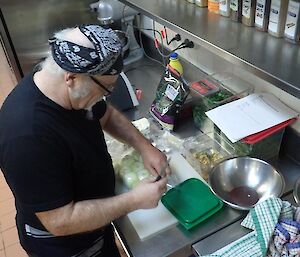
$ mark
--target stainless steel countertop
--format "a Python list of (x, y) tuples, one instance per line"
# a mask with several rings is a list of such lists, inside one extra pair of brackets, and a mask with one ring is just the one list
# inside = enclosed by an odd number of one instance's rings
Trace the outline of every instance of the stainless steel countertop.
[(120, 234), (123, 241), (126, 245), (127, 250), (131, 253), (131, 256), (142, 257), (180, 256), (185, 257), (190, 256), (192, 253), (191, 245), (196, 242), (208, 236), (242, 218), (248, 213), (246, 212), (238, 211), (226, 206), (223, 209), (195, 228), (190, 231), (185, 230), (180, 224), (176, 225), (146, 240), (142, 241), (139, 238), (135, 230), (126, 216), (114, 222), (115, 225)]
[[(192, 254), (192, 250), (199, 254), (211, 253), (246, 234), (248, 230), (243, 228), (239, 225), (242, 219), (246, 216), (247, 212), (235, 210), (228, 206), (224, 206), (222, 210), (195, 228), (190, 231), (186, 230), (179, 224), (168, 229), (146, 240), (142, 241), (139, 238), (135, 230), (126, 216), (119, 219), (115, 222), (115, 224), (128, 251), (133, 257), (158, 257), (167, 256), (186, 257)], [(291, 192), (296, 178), (299, 176), (299, 172), (300, 166), (287, 157), (286, 156), (282, 156), (272, 163), (284, 176), (286, 184), (283, 199), (292, 200)], [(224, 234), (229, 236), (224, 238)]]
[(236, 23), (225, 17), (208, 12), (206, 8), (201, 8), (193, 4), (180, 0), (119, 0), (171, 29), (189, 39), (227, 60), (244, 68), (254, 74), (295, 96), (300, 98), (300, 76), (297, 74), (300, 69), (300, 46), (290, 43), (283, 39), (279, 39), (272, 36), (267, 33), (258, 31), (254, 28), (247, 27), (240, 23)]
[[(208, 237), (192, 245), (193, 251), (196, 256), (199, 256), (211, 254), (216, 251), (231, 243), (245, 235), (250, 232), (252, 231), (248, 229), (247, 229), (242, 226), (241, 225), (242, 219), (240, 220), (235, 222), (227, 227)], [(284, 200), (288, 201), (294, 205), (295, 206), (297, 205), (296, 204), (291, 193), (287, 196), (282, 198)]]
[[(176, 225), (146, 240), (141, 241), (127, 216), (121, 218), (114, 222), (115, 225), (129, 253), (135, 257), (156, 257), (167, 256), (186, 257), (192, 255), (192, 245), (228, 226), (242, 219), (248, 212), (235, 210), (225, 205), (222, 210), (195, 228), (190, 231), (185, 230), (180, 224)], [(143, 90), (143, 97), (138, 107), (134, 109), (130, 110), (124, 114), (131, 119), (137, 119), (143, 117), (148, 116), (148, 109), (154, 98), (156, 88), (159, 82), (163, 68), (145, 59), (124, 70), (132, 84)], [(299, 174), (300, 166), (287, 157), (284, 156), (271, 162), (284, 176), (286, 183), (284, 196), (290, 194), (294, 183)], [(175, 133), (177, 136), (184, 137), (192, 135), (196, 131), (192, 122), (187, 122)], [(195, 67), (188, 67), (191, 69), (185, 69), (188, 77), (196, 72)], [(241, 231), (233, 232), (238, 236)]]

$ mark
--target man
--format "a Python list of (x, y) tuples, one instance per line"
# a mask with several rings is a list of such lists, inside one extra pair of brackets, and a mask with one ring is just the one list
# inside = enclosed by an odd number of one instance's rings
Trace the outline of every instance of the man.
[(110, 257), (119, 256), (115, 243), (110, 222), (134, 210), (152, 208), (157, 206), (159, 199), (166, 189), (166, 177), (158, 181), (154, 179), (143, 182), (131, 191), (115, 196), (114, 192), (115, 178), (111, 159), (106, 146), (102, 130), (106, 131), (116, 138), (132, 146), (141, 154), (145, 167), (156, 177), (162, 168), (166, 166), (166, 157), (158, 149), (154, 148), (124, 116), (101, 98), (110, 93), (122, 68), (121, 45), (113, 30), (94, 25), (82, 25), (78, 27), (59, 31), (50, 41), (52, 52), (42, 64), (40, 69), (25, 77), (7, 98), (0, 112), (0, 165), (6, 179), (15, 197), (17, 212), (16, 219), (21, 245), (31, 256), (46, 257), (93, 257), (100, 256)]

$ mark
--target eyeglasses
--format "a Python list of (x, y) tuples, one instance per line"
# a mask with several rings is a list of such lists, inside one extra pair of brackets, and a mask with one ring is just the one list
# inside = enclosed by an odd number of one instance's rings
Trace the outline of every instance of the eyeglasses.
[(90, 77), (93, 81), (94, 82), (104, 90), (107, 92), (104, 96), (106, 96), (106, 97), (112, 94), (112, 91), (107, 88), (96, 79), (94, 77), (90, 76)]

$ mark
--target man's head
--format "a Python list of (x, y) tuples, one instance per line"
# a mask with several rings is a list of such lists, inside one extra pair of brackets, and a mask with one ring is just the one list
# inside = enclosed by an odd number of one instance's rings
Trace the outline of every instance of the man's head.
[(68, 89), (71, 106), (75, 109), (90, 109), (93, 104), (98, 101), (104, 96), (110, 93), (119, 73), (122, 71), (123, 63), (121, 52), (121, 44), (116, 34), (110, 29), (105, 29), (97, 25), (81, 25), (75, 28), (69, 28), (55, 33), (53, 38), (49, 40), (51, 47), (51, 55), (46, 60), (43, 65), (43, 69), (45, 68), (50, 72), (52, 71), (62, 77)]

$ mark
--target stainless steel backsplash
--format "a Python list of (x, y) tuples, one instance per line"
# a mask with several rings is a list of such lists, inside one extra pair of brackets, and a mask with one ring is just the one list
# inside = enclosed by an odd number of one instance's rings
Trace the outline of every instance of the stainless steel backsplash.
[(49, 37), (56, 31), (66, 27), (71, 27), (83, 23), (97, 23), (97, 18), (96, 14), (90, 11), (89, 4), (96, 1), (90, 0), (14, 0), (0, 0), (1, 5), (0, 5), (8, 31), (10, 37), (23, 73), (25, 74), (31, 71), (32, 67), (42, 59), (49, 50), (48, 41)]

